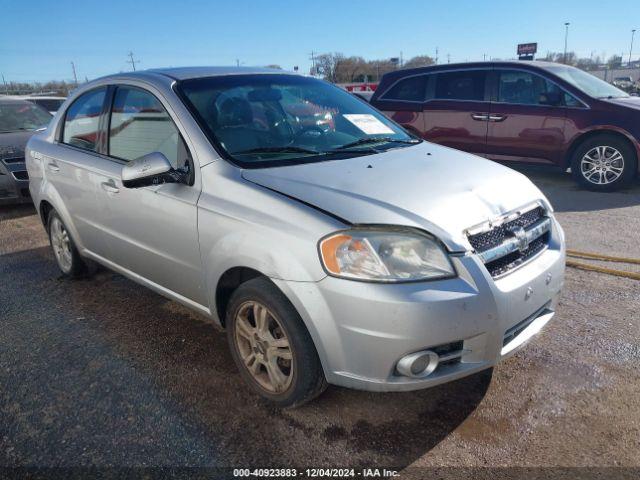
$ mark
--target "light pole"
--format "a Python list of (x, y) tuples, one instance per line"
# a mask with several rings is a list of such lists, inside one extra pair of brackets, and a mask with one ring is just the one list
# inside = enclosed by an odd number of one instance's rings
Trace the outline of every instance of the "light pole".
[(628, 63), (630, 67), (631, 65), (632, 55), (632, 51), (633, 47), (634, 37), (636, 29), (632, 29), (631, 34), (632, 32), (631, 38), (631, 42), (629, 56), (629, 61)]
[(563, 63), (566, 64), (567, 62), (567, 49), (568, 31), (570, 23), (568, 22), (566, 22), (564, 23), (565, 27), (565, 35), (564, 50)]

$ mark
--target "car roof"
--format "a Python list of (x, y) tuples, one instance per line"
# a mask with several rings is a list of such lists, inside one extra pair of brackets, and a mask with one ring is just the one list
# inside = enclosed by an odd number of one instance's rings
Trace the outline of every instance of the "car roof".
[(32, 103), (25, 100), (21, 98), (15, 98), (8, 96), (1, 96), (0, 94), (0, 104), (4, 105), (15, 104), (24, 104), (33, 105)]
[(216, 76), (246, 74), (294, 74), (296, 73), (273, 68), (259, 67), (208, 66), (202, 67), (188, 67), (162, 68), (152, 69), (135, 72), (129, 72), (126, 76), (145, 76), (145, 74), (153, 73), (163, 75), (179, 81), (189, 79)]
[(508, 60), (506, 61), (489, 61), (473, 62), (453, 63), (432, 65), (405, 69), (394, 70), (383, 75), (383, 77), (396, 78), (407, 76), (412, 74), (425, 73), (433, 71), (463, 69), (469, 69), (503, 67), (531, 67), (535, 68), (548, 69), (552, 67), (569, 67), (571, 66), (552, 62), (535, 60), (535, 61)]

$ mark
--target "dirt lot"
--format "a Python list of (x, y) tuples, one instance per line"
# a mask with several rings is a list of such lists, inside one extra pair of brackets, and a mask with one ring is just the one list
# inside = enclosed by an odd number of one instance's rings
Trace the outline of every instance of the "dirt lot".
[[(425, 476), (420, 467), (491, 466), (640, 467), (640, 281), (569, 269), (559, 313), (545, 331), (525, 349), (492, 371), (429, 390), (399, 394), (371, 394), (332, 387), (314, 403), (292, 411), (273, 410), (247, 391), (237, 376), (223, 336), (199, 316), (113, 273), (104, 270), (91, 280), (69, 281), (59, 276), (41, 224), (30, 207), (0, 207), (0, 466), (261, 466), (390, 466), (407, 469), (407, 475)], [(640, 258), (640, 185), (622, 193), (603, 195), (578, 190), (565, 175), (527, 172), (550, 198), (567, 233), (569, 248)]]

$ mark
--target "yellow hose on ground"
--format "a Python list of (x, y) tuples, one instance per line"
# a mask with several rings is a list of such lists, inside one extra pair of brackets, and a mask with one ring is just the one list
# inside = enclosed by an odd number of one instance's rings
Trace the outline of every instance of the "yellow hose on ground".
[[(576, 261), (571, 259), (566, 259), (566, 266), (587, 271), (591, 271), (638, 280), (640, 280), (640, 273), (613, 269)], [(567, 256), (572, 257), (593, 260), (633, 264), (640, 265), (640, 259), (610, 256), (572, 250), (567, 250)]]
[(567, 249), (567, 255), (572, 257), (588, 259), (599, 260), (613, 262), (623, 263), (636, 264), (640, 265), (640, 259), (610, 256), (598, 254), (577, 251)]

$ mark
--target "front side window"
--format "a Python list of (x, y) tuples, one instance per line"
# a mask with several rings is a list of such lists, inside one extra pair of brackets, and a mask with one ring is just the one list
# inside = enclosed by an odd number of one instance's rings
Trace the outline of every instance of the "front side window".
[(382, 97), (383, 100), (394, 100), (418, 102), (423, 102), (425, 99), (427, 79), (427, 75), (420, 75), (411, 77), (401, 80), (388, 90)]
[(39, 107), (30, 103), (11, 101), (3, 102), (0, 99), (0, 133), (5, 133), (19, 131), (33, 131), (45, 128), (51, 119), (51, 115)]
[(560, 105), (564, 103), (563, 91), (555, 84), (540, 76), (528, 72), (512, 70), (499, 71), (498, 78), (498, 89), (497, 96), (498, 102), (505, 103), (525, 105)]
[(435, 99), (469, 101), (483, 101), (485, 97), (486, 72), (482, 70), (460, 70), (462, 71), (445, 72), (437, 75), (435, 94)]
[(63, 134), (63, 142), (70, 145), (87, 150), (94, 151), (98, 151), (99, 139), (99, 121), (106, 93), (106, 88), (100, 88), (85, 93), (75, 100), (66, 113)]
[(403, 129), (376, 110), (344, 90), (316, 79), (294, 75), (269, 74), (265, 75), (230, 75), (186, 80), (179, 83), (177, 90), (214, 145), (231, 161), (246, 168), (251, 168), (317, 161), (377, 153), (392, 148), (401, 148), (420, 141), (407, 134)]
[(109, 131), (109, 155), (122, 160), (130, 161), (150, 153), (157, 152), (163, 153), (175, 169), (183, 167), (187, 161), (188, 155), (184, 142), (176, 126), (166, 110), (157, 98), (149, 92), (133, 87), (118, 87), (112, 103)]

